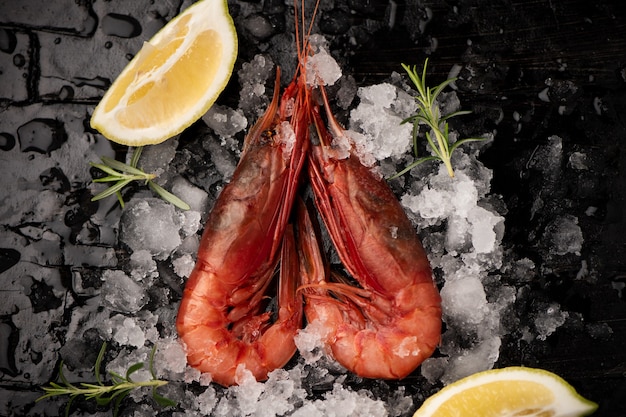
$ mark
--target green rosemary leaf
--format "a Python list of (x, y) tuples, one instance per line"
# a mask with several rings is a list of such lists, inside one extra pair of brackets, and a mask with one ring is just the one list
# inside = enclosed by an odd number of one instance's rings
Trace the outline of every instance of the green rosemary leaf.
[(95, 396), (93, 398), (99, 406), (106, 406), (111, 403), (111, 398), (107, 397)]
[(90, 162), (90, 165), (101, 170), (106, 173), (112, 176), (120, 177), (123, 174), (106, 165)]
[(458, 112), (454, 112), (442, 117), (441, 120), (442, 122), (453, 117), (459, 116), (462, 115), (470, 114), (473, 112), (469, 111), (456, 111)]
[(434, 89), (432, 93), (431, 100), (434, 103), (437, 98), (443, 90), (446, 87), (453, 82), (456, 81), (456, 78), (451, 78), (446, 80), (439, 85)]
[(172, 400), (157, 393), (156, 388), (157, 387), (153, 387), (152, 392), (152, 396), (155, 401), (162, 407), (175, 406), (177, 405), (177, 402)]
[(144, 363), (140, 362), (129, 367), (126, 373), (126, 379), (130, 382), (132, 382), (131, 377), (130, 379), (131, 374), (135, 373), (136, 372), (144, 367)]
[(132, 180), (128, 179), (126, 180), (121, 180), (119, 181), (114, 185), (106, 189), (92, 198), (91, 201), (96, 201), (107, 197), (116, 193), (131, 182)]
[(152, 181), (148, 182), (149, 187), (163, 199), (168, 202), (178, 207), (183, 210), (189, 210), (190, 206), (179, 198)]
[(124, 209), (125, 205), (122, 195), (120, 191), (119, 190), (116, 194), (117, 199), (122, 209)]
[(139, 169), (111, 158), (103, 156), (101, 158), (104, 163), (109, 166), (123, 173), (127, 173), (144, 177), (147, 175), (145, 172)]
[(109, 176), (99, 178), (91, 180), (95, 183), (99, 183), (110, 182), (118, 181), (122, 179), (122, 177), (118, 176), (109, 175)]
[[(63, 374), (62, 370), (63, 364), (61, 363), (59, 370), (59, 377), (62, 383), (50, 382), (49, 386), (41, 387), (45, 394), (35, 400), (37, 401), (54, 396), (63, 395), (69, 395), (69, 400), (66, 406), (66, 415), (68, 415), (72, 402), (76, 397), (81, 396), (88, 400), (94, 400), (97, 404), (105, 406), (113, 403), (113, 411), (115, 416), (119, 412), (119, 408), (122, 401), (132, 390), (143, 387), (151, 387), (154, 394), (157, 387), (167, 384), (167, 381), (157, 380), (154, 376), (152, 380), (140, 382), (135, 382), (130, 379), (130, 375), (143, 367), (143, 363), (134, 364), (127, 369), (126, 374), (126, 378), (117, 373), (110, 371), (112, 385), (104, 385), (101, 375), (100, 370), (106, 347), (106, 343), (104, 343), (100, 350), (96, 361), (95, 372), (97, 383), (80, 383), (78, 386), (69, 382)], [(166, 406), (175, 405), (176, 403), (157, 394), (155, 398), (159, 404)], [(153, 360), (153, 354), (150, 359)]]
[(451, 154), (457, 147), (458, 147), (463, 144), (468, 142), (483, 141), (487, 140), (487, 138), (481, 138), (475, 137), (477, 138), (467, 138), (460, 140), (459, 140), (452, 145), (450, 149)]
[(154, 360), (156, 352), (156, 345), (153, 345), (149, 358), (149, 370), (153, 379), (155, 380), (157, 379), (155, 370), (154, 365)]
[(113, 371), (109, 371), (109, 374), (114, 384), (118, 385), (126, 382), (126, 378), (125, 378), (121, 375)]
[(118, 396), (117, 394), (115, 398), (114, 397), (113, 416), (117, 417), (119, 413), (119, 408), (121, 403), (125, 397), (129, 394), (131, 390), (129, 388), (128, 390), (120, 391)]
[(69, 417), (70, 409), (75, 397), (70, 397), (70, 398), (65, 408), (65, 417)]
[(101, 385), (103, 385), (101, 378), (100, 370), (102, 361), (106, 350), (107, 344), (108, 343), (104, 342), (103, 343), (98, 354), (94, 367), (94, 371), (97, 383)]
[(184, 210), (188, 210), (191, 207), (179, 198), (150, 181), (157, 177), (155, 174), (146, 172), (137, 167), (143, 148), (144, 147), (140, 146), (133, 149), (130, 165), (106, 156), (101, 157), (102, 163), (96, 163), (90, 162), (90, 165), (99, 169), (109, 175), (92, 181), (95, 183), (103, 183), (116, 182), (116, 184), (93, 197), (91, 201), (96, 201), (110, 196), (115, 194), (122, 208), (124, 208), (124, 202), (121, 193), (121, 189), (133, 181), (143, 181), (159, 195), (165, 200)]
[(133, 167), (137, 167), (138, 162), (143, 150), (143, 146), (139, 146), (134, 148), (130, 163), (131, 166)]
[(393, 179), (401, 176), (408, 172), (417, 166), (425, 162), (433, 160), (437, 160), (438, 158), (434, 156), (427, 156), (429, 157), (424, 157), (417, 160), (413, 162), (403, 169), (397, 173), (388, 178)]

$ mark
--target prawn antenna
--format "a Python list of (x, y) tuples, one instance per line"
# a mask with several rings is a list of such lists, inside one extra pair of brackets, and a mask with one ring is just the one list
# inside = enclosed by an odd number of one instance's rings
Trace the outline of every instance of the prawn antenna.
[(294, 0), (294, 16), (295, 22), (294, 26), (295, 30), (295, 36), (299, 66), (303, 65), (306, 61), (306, 57), (310, 51), (309, 39), (312, 32), (314, 23), (319, 9), (320, 0), (316, 0), (313, 12), (307, 28), (306, 21), (306, 15), (304, 1), (298, 6), (298, 0)]

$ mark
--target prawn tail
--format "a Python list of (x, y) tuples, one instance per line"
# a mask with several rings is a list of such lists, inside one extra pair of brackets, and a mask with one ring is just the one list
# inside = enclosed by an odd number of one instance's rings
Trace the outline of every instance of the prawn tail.
[[(299, 267), (294, 236), (293, 227), (289, 224), (285, 230), (281, 254), (281, 263), (278, 287), (278, 308), (276, 321), (263, 335), (259, 341), (259, 354), (263, 354), (264, 366), (268, 372), (283, 367), (292, 357), (296, 351), (294, 337), (302, 326), (303, 312), (303, 304), (302, 297), (298, 291), (300, 281)], [(258, 379), (265, 379), (267, 375), (263, 377)]]

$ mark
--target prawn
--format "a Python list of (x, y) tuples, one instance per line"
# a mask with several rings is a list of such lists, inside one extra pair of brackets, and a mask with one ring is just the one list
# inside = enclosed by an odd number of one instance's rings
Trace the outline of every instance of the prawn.
[[(297, 293), (297, 260), (293, 256), (291, 232), (287, 224), (308, 145), (309, 116), (307, 90), (302, 88), (296, 78), (285, 91), (279, 103), (280, 71), (277, 70), (273, 99), (265, 113), (250, 130), (245, 139), (242, 155), (231, 180), (222, 191), (207, 219), (199, 247), (196, 264), (186, 284), (176, 320), (178, 333), (186, 348), (188, 363), (200, 371), (211, 373), (213, 381), (225, 386), (237, 383), (237, 368), (243, 366), (259, 380), (267, 379), (267, 373), (286, 364), (296, 351), (293, 337), (302, 325), (302, 301)], [(271, 324), (271, 313), (263, 311), (265, 296), (279, 261), (281, 265), (278, 287), (278, 310), (276, 320)]]
[[(238, 369), (245, 367), (258, 380), (265, 380), (269, 372), (285, 365), (296, 352), (294, 337), (302, 326), (303, 302), (299, 291), (299, 276), (293, 229), (288, 223), (303, 167), (309, 147), (309, 134), (311, 107), (310, 88), (306, 83), (306, 57), (308, 53), (308, 31), (301, 44), (297, 18), (295, 31), (298, 53), (297, 67), (292, 81), (280, 96), (280, 69), (277, 68), (273, 98), (265, 113), (252, 127), (245, 138), (241, 158), (230, 181), (221, 192), (205, 224), (194, 268), (185, 286), (176, 321), (179, 337), (184, 343), (189, 364), (200, 371), (210, 373), (213, 381), (225, 386), (237, 384)], [(263, 309), (274, 273), (280, 262), (277, 300), (278, 310), (274, 317)]]
[(352, 146), (348, 152), (339, 150), (335, 143), (350, 141), (346, 133), (331, 112), (324, 86), (320, 85), (328, 126), (327, 130), (317, 107), (312, 109), (312, 116), (319, 141), (309, 152), (308, 171), (315, 203), (332, 241), (345, 268), (360, 285), (356, 286), (337, 273), (330, 273), (322, 260), (314, 231), (306, 214), (298, 214), (302, 290), (305, 300), (305, 315), (308, 322), (319, 321), (325, 333), (324, 339), (328, 352), (345, 368), (364, 378), (399, 379), (411, 373), (416, 367), (433, 353), (440, 340), (441, 330), (441, 298), (432, 278), (432, 272), (425, 252), (414, 228), (401, 205), (386, 182), (361, 163)]
[[(403, 378), (434, 352), (440, 336), (441, 318), (440, 300), (425, 253), (412, 225), (389, 187), (360, 162), (352, 151), (347, 157), (333, 149), (334, 138), (345, 138), (345, 133), (332, 114), (324, 88), (320, 87), (331, 133), (325, 126), (306, 80), (306, 61), (309, 51), (307, 38), (300, 44), (296, 21), (296, 44), (298, 48), (298, 66), (293, 80), (280, 98), (278, 70), (272, 100), (265, 114), (251, 129), (245, 140), (242, 156), (231, 181), (223, 190), (207, 220), (199, 248), (196, 264), (186, 285), (177, 316), (177, 330), (186, 347), (188, 363), (201, 371), (210, 373), (214, 381), (225, 386), (237, 383), (237, 371), (243, 366), (259, 380), (266, 379), (269, 372), (286, 364), (296, 351), (294, 337), (301, 327), (304, 314), (308, 321), (319, 321), (327, 330), (326, 343), (332, 355), (348, 369), (361, 376), (372, 378)], [(359, 282), (360, 288), (335, 273), (331, 273), (322, 258), (316, 236), (304, 208), (297, 209), (297, 237), (288, 223), (305, 163), (317, 207), (346, 269)], [(263, 310), (266, 294), (279, 262), (278, 311), (273, 324), (271, 314)], [(311, 146), (309, 128), (313, 123), (320, 143)]]

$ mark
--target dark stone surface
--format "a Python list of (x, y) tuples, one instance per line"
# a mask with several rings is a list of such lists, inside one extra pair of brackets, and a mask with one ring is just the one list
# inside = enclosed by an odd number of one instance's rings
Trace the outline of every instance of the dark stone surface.
[[(626, 18), (621, 0), (556, 0), (539, 2), (520, 0), (410, 0), (393, 2), (398, 8), (393, 28), (389, 28), (390, 3), (379, 1), (343, 1), (321, 13), (320, 29), (330, 38), (332, 50), (345, 72), (352, 75), (359, 86), (385, 81), (392, 72), (401, 72), (400, 63), (421, 65), (428, 56), (432, 84), (443, 81), (455, 64), (459, 69), (456, 87), (463, 108), (474, 112), (452, 124), (464, 136), (494, 130), (496, 139), (480, 158), (493, 172), (492, 193), (501, 194), (507, 206), (505, 244), (509, 250), (533, 260), (538, 267), (522, 299), (525, 303), (558, 302), (565, 310), (579, 315), (578, 323), (550, 336), (545, 342), (528, 343), (513, 335), (504, 339), (497, 366), (522, 365), (539, 367), (555, 372), (574, 385), (581, 395), (601, 404), (597, 416), (626, 416), (626, 349), (626, 189)], [(12, 179), (1, 153), (16, 150), (49, 154), (66, 141), (94, 134), (87, 126), (89, 116), (105, 89), (147, 38), (180, 11), (182, 1), (170, 1), (167, 6), (144, 2), (0, 0), (0, 171), (4, 183)], [(46, 220), (26, 207), (23, 215), (12, 213), (0, 231), (9, 242), (45, 252), (50, 247), (59, 252), (40, 255), (53, 278), (30, 277), (31, 267), (12, 269), (20, 260), (20, 251), (4, 245), (0, 251), (0, 291), (29, 290), (34, 312), (50, 309), (51, 320), (66, 324), (69, 312), (60, 307), (66, 266), (79, 276), (91, 277), (98, 265), (61, 265), (63, 246), (40, 240)], [(22, 335), (11, 319), (24, 305), (0, 313), (0, 385), (13, 397), (11, 410), (0, 410), (16, 416), (34, 412), (31, 403), (40, 393), (36, 388), (54, 377), (54, 365), (62, 344), (59, 337), (45, 349), (30, 345), (32, 360), (48, 366), (37, 375), (23, 375), (11, 355)], [(291, 23), (282, 21), (284, 2), (231, 1), (230, 6), (240, 32), (241, 56), (238, 67), (261, 49), (272, 49), (272, 39)], [(585, 239), (579, 256), (550, 256), (550, 230), (557, 218), (575, 216)], [(90, 180), (87, 167), (82, 177), (53, 161), (37, 178), (37, 187), (63, 194), (82, 195)], [(64, 209), (66, 227), (81, 226), (97, 210), (81, 197)], [(561, 139), (562, 157), (552, 168), (545, 165), (554, 136)], [(44, 142), (33, 143), (22, 127), (37, 123), (44, 131)], [(221, 102), (232, 105), (239, 86), (232, 80)], [(365, 381), (347, 380), (354, 387), (372, 388)], [(590, 277), (577, 279), (584, 260)], [(258, 16), (242, 13), (258, 4)], [(77, 243), (75, 236), (64, 241), (66, 245)], [(61, 237), (68, 230), (52, 229)], [(412, 379), (403, 383), (410, 391)], [(207, 164), (192, 158), (192, 164)], [(526, 305), (515, 305), (522, 312)]]

